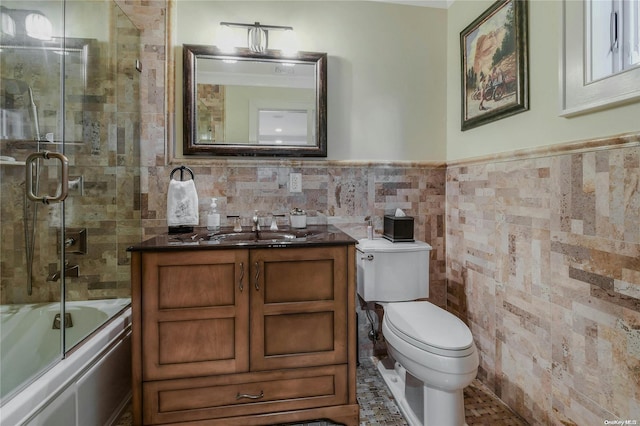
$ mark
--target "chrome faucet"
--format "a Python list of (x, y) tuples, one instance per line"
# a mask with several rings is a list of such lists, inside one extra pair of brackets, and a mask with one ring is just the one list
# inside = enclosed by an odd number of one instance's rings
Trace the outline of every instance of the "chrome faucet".
[(256, 238), (259, 238), (260, 227), (259, 220), (258, 210), (255, 210), (252, 219), (253, 224), (252, 228), (252, 232), (255, 232), (256, 234)]
[[(79, 277), (79, 264), (69, 265), (68, 260), (65, 264), (65, 268), (64, 272), (66, 277)], [(53, 282), (58, 281), (62, 275), (62, 271), (56, 271), (47, 277), (46, 281)]]

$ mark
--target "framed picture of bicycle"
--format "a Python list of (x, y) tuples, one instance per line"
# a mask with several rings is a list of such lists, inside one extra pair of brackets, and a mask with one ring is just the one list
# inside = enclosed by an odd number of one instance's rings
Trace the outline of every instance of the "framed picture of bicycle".
[(528, 24), (528, 0), (498, 0), (460, 33), (462, 76), (462, 120), (461, 129), (464, 131), (529, 109), (528, 80), (528, 48), (527, 44)]

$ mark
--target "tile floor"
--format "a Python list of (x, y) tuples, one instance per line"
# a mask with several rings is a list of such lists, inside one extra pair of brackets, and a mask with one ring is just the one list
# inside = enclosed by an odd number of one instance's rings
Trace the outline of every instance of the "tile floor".
[[(362, 361), (357, 373), (357, 396), (360, 407), (360, 425), (365, 426), (403, 426), (407, 425), (378, 371), (373, 361)], [(526, 426), (527, 424), (514, 413), (496, 397), (489, 392), (486, 387), (476, 380), (464, 390), (466, 423), (470, 426)], [(132, 426), (130, 409), (124, 413), (115, 426)], [(323, 421), (317, 421), (308, 423), (287, 426), (327, 426), (334, 425), (334, 423)]]

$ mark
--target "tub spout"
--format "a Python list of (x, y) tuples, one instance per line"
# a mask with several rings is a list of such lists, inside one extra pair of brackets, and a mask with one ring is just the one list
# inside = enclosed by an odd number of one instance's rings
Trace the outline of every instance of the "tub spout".
[[(79, 277), (79, 265), (77, 264), (73, 265), (69, 265), (67, 261), (65, 264), (65, 276), (70, 277)], [(62, 274), (61, 271), (56, 271), (47, 277), (46, 281), (54, 282), (60, 279)]]
[[(73, 321), (70, 313), (65, 313), (64, 316), (64, 326), (65, 328), (69, 328), (73, 327)], [(54, 318), (52, 325), (52, 329), (61, 329), (61, 317), (60, 313), (57, 313)]]

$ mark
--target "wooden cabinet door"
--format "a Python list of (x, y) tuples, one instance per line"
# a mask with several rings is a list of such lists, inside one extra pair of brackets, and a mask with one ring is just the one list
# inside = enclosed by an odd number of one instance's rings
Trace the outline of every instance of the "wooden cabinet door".
[(205, 251), (144, 253), (142, 263), (142, 337), (144, 347), (142, 376), (144, 381), (202, 376), (248, 371), (249, 323), (248, 250), (207, 250)]
[(250, 279), (251, 303), (251, 371), (347, 363), (347, 246), (329, 247), (278, 249), (255, 249), (250, 252), (251, 275)]

